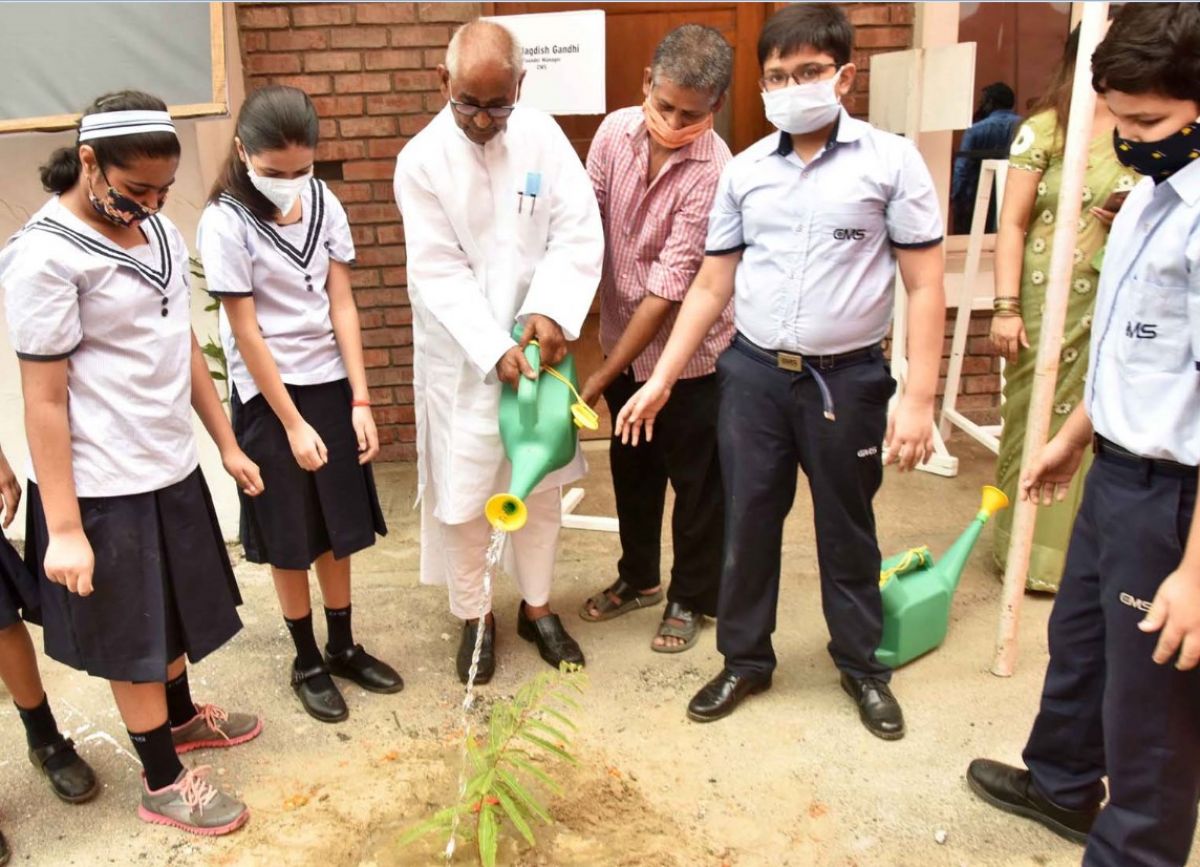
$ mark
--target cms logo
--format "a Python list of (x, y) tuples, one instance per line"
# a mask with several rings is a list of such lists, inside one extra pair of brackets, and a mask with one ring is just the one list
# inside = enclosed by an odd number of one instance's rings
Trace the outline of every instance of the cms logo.
[(835, 240), (848, 240), (859, 241), (864, 239), (866, 235), (865, 230), (861, 229), (845, 228), (847, 229), (834, 229), (833, 236)]
[(1157, 336), (1157, 323), (1128, 322), (1126, 328), (1126, 336), (1130, 338), (1154, 340)]
[(1128, 606), (1143, 612), (1149, 612), (1153, 604), (1149, 601), (1137, 598), (1126, 592), (1121, 592), (1118, 597), (1121, 604)]

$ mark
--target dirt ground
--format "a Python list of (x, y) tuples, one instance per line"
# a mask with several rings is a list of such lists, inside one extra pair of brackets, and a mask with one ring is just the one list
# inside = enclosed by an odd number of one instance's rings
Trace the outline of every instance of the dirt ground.
[[(976, 755), (1017, 761), (1035, 709), (1046, 657), (1045, 627), (1050, 599), (1026, 599), (1019, 670), (1010, 680), (988, 674), (1000, 588), (990, 566), (990, 532), (985, 531), (956, 597), (950, 636), (945, 647), (899, 671), (894, 682), (910, 731), (900, 743), (881, 742), (864, 731), (825, 651), (810, 503), (801, 492), (785, 532), (784, 581), (775, 640), (780, 662), (773, 688), (718, 724), (694, 725), (683, 714), (690, 695), (721, 667), (710, 625), (693, 651), (673, 657), (650, 652), (649, 642), (661, 608), (602, 624), (585, 624), (575, 613), (585, 598), (612, 578), (619, 545), (614, 534), (564, 531), (554, 602), (587, 654), (591, 684), (578, 717), (577, 767), (552, 767), (566, 794), (550, 801), (557, 825), (539, 830), (536, 850), (505, 842), (500, 862), (517, 865), (647, 865), (905, 867), (1079, 864), (1081, 850), (1034, 825), (989, 809), (967, 791), (962, 772)], [(240, 563), (245, 629), (231, 644), (192, 670), (193, 692), (200, 699), (263, 714), (266, 729), (256, 741), (236, 749), (189, 755), (189, 763), (211, 763), (216, 779), (242, 793), (254, 812), (248, 827), (226, 839), (206, 840), (143, 824), (135, 816), (138, 768), (105, 684), (46, 661), (43, 670), (56, 713), (105, 782), (93, 803), (75, 808), (56, 801), (25, 758), (20, 725), (10, 701), (0, 702), (0, 823), (19, 865), (417, 865), (438, 863), (438, 841), (400, 851), (396, 835), (452, 799), (457, 771), (457, 706), (462, 694), (452, 668), (460, 628), (448, 613), (442, 588), (419, 587), (413, 467), (392, 464), (378, 471), (392, 533), (355, 564), (355, 637), (402, 670), (408, 686), (395, 697), (345, 689), (352, 716), (343, 725), (322, 725), (303, 714), (286, 682), (292, 655), (266, 570)], [(956, 442), (963, 466), (957, 479), (889, 473), (876, 505), (884, 555), (921, 543), (944, 550), (971, 519), (993, 463), (986, 451)], [(515, 634), (516, 595), (512, 581), (501, 578), (497, 590), (499, 672), (482, 690), (481, 706), (512, 691), (545, 664)], [(592, 467), (580, 513), (613, 515), (606, 453), (589, 450)]]

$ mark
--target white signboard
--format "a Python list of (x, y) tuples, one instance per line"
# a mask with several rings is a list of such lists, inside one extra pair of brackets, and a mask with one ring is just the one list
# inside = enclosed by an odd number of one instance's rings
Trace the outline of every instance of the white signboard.
[(605, 18), (602, 10), (586, 10), (496, 17), (492, 19), (510, 30), (522, 46), (526, 74), (519, 102), (557, 115), (606, 114), (605, 68)]
[(920, 110), (919, 131), (926, 132), (966, 129), (972, 122), (976, 44), (970, 42), (874, 55), (870, 62), (870, 122), (876, 127), (900, 134), (909, 134), (912, 123), (908, 113)]

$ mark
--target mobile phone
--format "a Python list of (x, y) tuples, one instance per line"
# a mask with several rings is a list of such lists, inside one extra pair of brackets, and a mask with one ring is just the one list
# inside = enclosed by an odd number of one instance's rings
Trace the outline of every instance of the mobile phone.
[(1102, 206), (1102, 210), (1112, 213), (1119, 211), (1128, 195), (1129, 191), (1125, 190), (1123, 191), (1117, 191), (1111, 194)]

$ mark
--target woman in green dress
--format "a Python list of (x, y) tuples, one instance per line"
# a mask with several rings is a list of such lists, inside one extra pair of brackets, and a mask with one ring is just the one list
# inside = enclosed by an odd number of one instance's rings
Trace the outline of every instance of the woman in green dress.
[[(990, 336), (996, 351), (1006, 358), (1002, 432), (997, 463), (997, 484), (1012, 500), (1016, 500), (1048, 275), (1063, 164), (1063, 144), (1070, 101), (1079, 28), (1067, 40), (1064, 55), (1048, 89), (1014, 137), (997, 235), (995, 261), (996, 301)], [(1102, 100), (1097, 100), (1082, 196), (1082, 205), (1050, 429), (1052, 438), (1083, 396), (1098, 268), (1118, 199), (1111, 197), (1132, 189), (1137, 177), (1118, 163), (1112, 145), (1113, 119)], [(1071, 528), (1080, 499), (1090, 454), (1062, 505), (1038, 510), (1026, 586), (1030, 590), (1056, 592), (1061, 575)], [(1013, 511), (997, 513), (994, 537), (994, 558), (1001, 571), (1005, 569)]]

